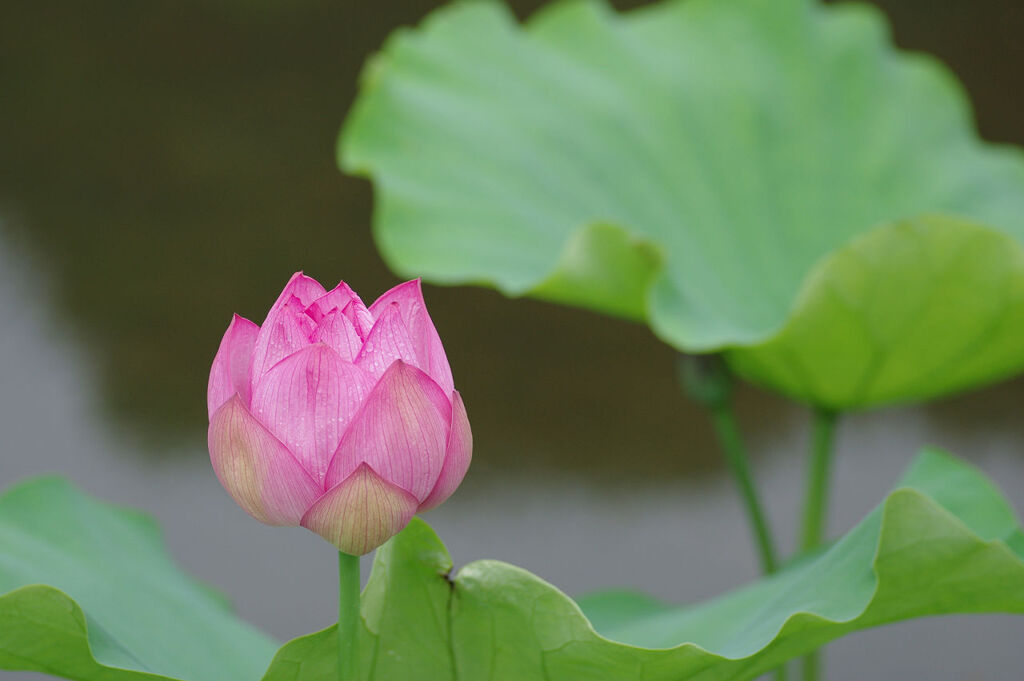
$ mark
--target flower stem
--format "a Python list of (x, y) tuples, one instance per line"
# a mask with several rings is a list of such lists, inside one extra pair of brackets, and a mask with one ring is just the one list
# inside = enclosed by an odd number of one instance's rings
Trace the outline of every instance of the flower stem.
[[(824, 408), (816, 408), (814, 412), (812, 440), (805, 492), (805, 501), (802, 520), (801, 549), (807, 551), (819, 547), (824, 540), (828, 511), (830, 473), (832, 468), (837, 416), (835, 412)], [(820, 676), (821, 656), (819, 651), (815, 651), (802, 658), (802, 681), (818, 681)]]
[(338, 681), (355, 681), (358, 668), (356, 658), (358, 633), (360, 621), (360, 557), (339, 552), (339, 618), (337, 627), (338, 643)]

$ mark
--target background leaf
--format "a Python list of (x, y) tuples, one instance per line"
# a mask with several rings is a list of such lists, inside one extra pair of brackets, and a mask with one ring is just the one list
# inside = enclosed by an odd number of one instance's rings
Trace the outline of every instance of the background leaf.
[[(386, 546), (376, 564), (372, 584), (364, 594), (363, 613), (373, 622), (379, 612), (391, 613), (394, 629), (381, 624), (380, 637), (364, 640), (364, 650), (376, 649), (376, 659), (394, 661), (394, 668), (363, 666), (361, 679), (383, 681), (401, 672), (402, 678), (594, 681), (709, 679), (746, 680), (847, 633), (903, 619), (939, 614), (995, 612), (1024, 614), (1024, 547), (1017, 519), (997, 490), (976, 470), (944, 454), (929, 450), (918, 457), (899, 489), (845, 537), (819, 555), (806, 558), (776, 575), (693, 608), (670, 607), (638, 594), (615, 592), (588, 597), (579, 605), (552, 586), (521, 569), (495, 561), (479, 561), (463, 567), (451, 586), (443, 572), (449, 564), (438, 539), (419, 519)], [(264, 681), (301, 681), (330, 677), (336, 652), (332, 628), (285, 645)], [(291, 661), (312, 655), (323, 662), (305, 674)], [(457, 673), (445, 664), (435, 648), (448, 640)]]
[[(541, 12), (523, 28), (497, 3), (464, 3), (433, 13), (419, 29), (398, 31), (366, 69), (363, 88), (340, 137), (339, 160), (345, 170), (372, 176), (377, 189), (375, 235), (383, 255), (396, 270), (444, 283), (488, 283), (512, 295), (530, 294), (647, 322), (661, 338), (683, 351), (735, 350), (736, 366), (749, 377), (805, 399), (839, 408), (921, 398), (1008, 375), (1024, 365), (1024, 345), (1008, 350), (1011, 329), (996, 328), (988, 335), (997, 351), (957, 367), (955, 381), (934, 376), (935, 358), (917, 340), (932, 330), (924, 326), (894, 339), (867, 390), (838, 381), (816, 363), (796, 369), (779, 355), (810, 353), (857, 365), (877, 349), (862, 334), (833, 344), (801, 331), (821, 323), (821, 310), (804, 303), (824, 296), (822, 267), (847, 268), (832, 255), (874, 227), (932, 215), (959, 216), (1002, 233), (1016, 261), (1024, 231), (1024, 159), (1019, 150), (990, 146), (977, 140), (967, 100), (952, 74), (931, 58), (898, 52), (891, 46), (883, 17), (868, 5), (823, 6), (809, 0), (675, 0), (620, 15), (598, 2), (561, 2)], [(946, 303), (949, 331), (987, 300), (992, 280), (969, 262), (953, 266), (955, 293)], [(897, 287), (875, 300), (871, 312), (854, 307), (852, 325), (872, 327), (871, 315), (897, 316), (916, 303), (915, 294), (936, 281), (926, 270), (907, 292)], [(864, 277), (896, 282), (891, 258), (877, 273), (873, 261), (863, 261)], [(961, 221), (936, 239), (974, 239), (974, 229)], [(898, 249), (905, 240), (896, 228), (873, 237)], [(916, 276), (919, 253), (906, 256), (902, 280)], [(757, 357), (740, 359), (740, 348), (755, 348), (781, 337)], [(1023, 274), (1015, 262), (1005, 274), (1018, 286)]]
[(793, 398), (841, 409), (943, 394), (1019, 371), (1024, 354), (1024, 248), (1014, 239), (993, 230), (952, 218), (929, 216), (875, 228), (826, 257), (810, 274), (788, 322), (778, 334), (758, 346), (727, 351), (732, 368), (753, 381), (781, 390)]
[(231, 614), (224, 597), (181, 572), (166, 552), (154, 521), (139, 512), (116, 508), (88, 497), (62, 478), (44, 477), (20, 483), (0, 498), (0, 668), (39, 671), (74, 679), (125, 681), (133, 679), (173, 678), (188, 681), (248, 681), (259, 677), (274, 653), (275, 642)]

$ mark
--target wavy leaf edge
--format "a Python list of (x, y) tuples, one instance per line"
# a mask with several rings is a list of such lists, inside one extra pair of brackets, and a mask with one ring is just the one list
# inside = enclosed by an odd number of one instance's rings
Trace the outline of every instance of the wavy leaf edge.
[[(680, 351), (700, 354), (718, 352), (737, 354), (774, 343), (799, 322), (804, 303), (822, 277), (820, 271), (864, 236), (903, 223), (931, 219), (940, 214), (947, 220), (973, 221), (974, 227), (1000, 233), (1024, 254), (1024, 244), (1010, 232), (981, 219), (941, 212), (894, 215), (867, 225), (806, 265), (785, 307), (772, 325), (744, 328), (731, 322), (708, 335), (691, 333), (692, 322), (674, 317), (668, 310), (675, 295), (661, 238), (644, 234), (633, 226), (606, 219), (594, 219), (563, 227), (566, 233), (559, 250), (544, 249), (535, 255), (547, 265), (527, 276), (475, 272), (471, 266), (453, 269), (408, 259), (389, 235), (388, 199), (399, 176), (379, 157), (369, 132), (378, 105), (372, 100), (400, 51), (461, 18), (468, 5), (483, 5), (486, 22), (497, 23), (517, 40), (541, 40), (548, 23), (556, 23), (580, 6), (618, 27), (645, 21), (679, 3), (668, 1), (619, 13), (603, 2), (562, 1), (543, 7), (521, 24), (501, 2), (456, 3), (433, 12), (416, 27), (398, 29), (371, 59), (363, 73), (361, 93), (342, 128), (337, 147), (338, 165), (347, 172), (370, 178), (379, 197), (373, 220), (375, 239), (384, 258), (395, 271), (448, 285), (466, 284), (490, 286), (513, 298), (527, 295), (647, 323), (657, 337)], [(980, 138), (966, 91), (948, 67), (931, 55), (896, 49), (885, 17), (877, 8), (860, 3), (831, 6), (806, 2), (817, 18), (859, 13), (884, 40), (885, 58), (901, 65), (912, 65), (940, 85), (943, 101), (960, 122), (966, 143), (980, 156), (999, 157), (1015, 169), (1016, 177), (1024, 178), (1024, 151), (1010, 145), (992, 143)], [(745, 379), (775, 388), (802, 401), (839, 409), (868, 407), (927, 398), (1004, 378), (1024, 368), (1024, 354), (955, 384), (915, 386), (874, 396), (816, 394), (809, 383), (793, 376), (778, 386), (773, 372), (761, 373), (749, 361), (741, 372)], [(597, 230), (604, 231), (604, 276), (579, 277), (579, 247)], [(631, 289), (621, 297), (607, 294), (630, 270), (636, 276)], [(396, 79), (403, 75), (402, 68), (394, 68)]]
[[(783, 660), (796, 657), (854, 630), (932, 614), (952, 614), (956, 612), (1006, 612), (1024, 614), (1024, 590), (1005, 606), (986, 603), (970, 608), (957, 607), (943, 613), (884, 614), (877, 600), (890, 579), (880, 567), (880, 552), (902, 517), (924, 511), (941, 520), (942, 532), (978, 544), (1007, 561), (1024, 584), (1024, 552), (1015, 552), (1007, 543), (1020, 534), (1019, 522), (1014, 516), (1015, 529), (1008, 537), (984, 539), (968, 526), (967, 522), (934, 498), (909, 482), (896, 487), (872, 513), (830, 548), (805, 560), (797, 560), (796, 572), (785, 571), (766, 579), (758, 580), (716, 598), (679, 609), (683, 612), (774, 584), (783, 584), (810, 570), (862, 527), (868, 526), (876, 516), (878, 524), (871, 561), (872, 588), (856, 611), (838, 619), (811, 609), (792, 611), (760, 640), (747, 640), (746, 650), (731, 654), (689, 641), (665, 647), (649, 647), (620, 640), (597, 631), (581, 605), (552, 584), (519, 567), (497, 560), (477, 560), (462, 567), (453, 579), (433, 569), (434, 576), (452, 590), (448, 608), (450, 639), (455, 659), (467, 654), (471, 657), (461, 661), (474, 669), (475, 660), (461, 649), (474, 647), (466, 643), (452, 643), (459, 635), (460, 615), (468, 631), (480, 627), (478, 623), (459, 609), (468, 602), (472, 606), (475, 595), (480, 593), (486, 608), (500, 608), (503, 602), (515, 603), (516, 593), (534, 592), (533, 609), (542, 599), (558, 624), (548, 626), (565, 638), (551, 648), (556, 651), (574, 643), (596, 643), (605, 647), (600, 656), (624, 652), (639, 656), (664, 656), (693, 651), (705, 658), (705, 662), (726, 662), (749, 667), (735, 673), (735, 678), (747, 679)], [(1013, 513), (1003, 497), (975, 468), (938, 450), (928, 449), (919, 454), (912, 467), (927, 464), (949, 466), (955, 474), (970, 476), (995, 496), (985, 502)], [(291, 645), (333, 646), (333, 626), (286, 644), (278, 653), (282, 657)], [(837, 629), (811, 632), (803, 642), (793, 642), (792, 634), (807, 634), (800, 627), (810, 621)], [(432, 552), (444, 546), (427, 524), (416, 518), (417, 531), (429, 533)], [(767, 659), (761, 655), (774, 646), (788, 645), (783, 658)], [(264, 677), (264, 681), (280, 680), (273, 663)], [(539, 640), (547, 634), (534, 632), (534, 640)], [(530, 604), (524, 604), (521, 610), (530, 610)], [(666, 606), (668, 614), (676, 607)], [(636, 594), (649, 601), (650, 596)]]
[[(77, 672), (62, 672), (59, 668), (37, 663), (21, 667), (11, 666), (4, 666), (0, 668), (22, 671), (30, 671), (53, 674), (70, 678), (104, 678), (107, 672), (116, 673), (118, 679), (137, 679), (141, 681), (188, 681), (142, 670), (121, 666), (97, 659), (94, 650), (94, 638), (97, 628), (91, 627), (85, 612), (73, 598), (61, 590), (46, 584), (30, 584), (13, 589), (0, 595), (0, 612), (4, 611), (5, 607), (23, 611), (39, 602), (58, 601), (76, 627), (81, 631), (81, 644), (73, 651), (78, 654), (87, 656), (86, 662), (96, 667), (86, 676), (79, 676)], [(19, 654), (0, 648), (0, 660), (5, 653), (19, 659)], [(34, 601), (33, 605), (25, 606), (19, 602), (23, 599)], [(123, 654), (131, 656), (130, 651), (122, 649)]]
[[(80, 488), (65, 476), (49, 473), (21, 479), (0, 493), (0, 536), (13, 539), (28, 538), (30, 548), (58, 554), (66, 550), (51, 534), (35, 535), (32, 523), (37, 520), (33, 504), (61, 501), (61, 512), (78, 512), (97, 524), (96, 531), (110, 531), (114, 543), (99, 550), (121, 551), (126, 540), (146, 556), (138, 570), (159, 569), (159, 576), (169, 578), (166, 594), (141, 593), (131, 597), (132, 602), (166, 602), (167, 594), (174, 594), (199, 608), (196, 617), (215, 616), (226, 628), (214, 632), (223, 659), (217, 671), (219, 678), (239, 678), (242, 659), (247, 667), (262, 653), (269, 661), (280, 643), (235, 615), (230, 599), (218, 588), (186, 572), (167, 546), (161, 526), (153, 515), (140, 509), (100, 499)], [(12, 549), (12, 553), (0, 552), (0, 579), (16, 585), (0, 593), (0, 621), (20, 622), (22, 626), (0, 627), (0, 668), (59, 674), (72, 679), (115, 681), (138, 679), (192, 681), (182, 670), (190, 666), (200, 678), (212, 675), (211, 669), (187, 661), (177, 671), (155, 670), (150, 650), (140, 654), (103, 624), (111, 622), (109, 611), (99, 617), (64, 588), (31, 577), (32, 560), (39, 558), (29, 553), (29, 559)], [(26, 637), (22, 630), (51, 631), (49, 613), (65, 624), (58, 634), (69, 638), (58, 647), (59, 654), (47, 660), (46, 636)], [(89, 548), (82, 559), (93, 570), (89, 553)], [(80, 545), (67, 554), (79, 558)], [(25, 644), (29, 647), (19, 652), (16, 646)]]

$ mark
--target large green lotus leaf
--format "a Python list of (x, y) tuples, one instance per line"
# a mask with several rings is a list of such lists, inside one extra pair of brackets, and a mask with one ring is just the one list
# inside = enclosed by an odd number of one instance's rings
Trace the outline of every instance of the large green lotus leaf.
[(23, 482), (0, 496), (0, 669), (32, 670), (84, 681), (126, 681), (169, 678), (190, 681), (252, 681), (265, 669), (277, 646), (272, 640), (232, 615), (224, 597), (182, 573), (168, 555), (154, 521), (138, 512), (113, 507), (90, 498), (61, 478), (45, 477)]
[[(560, 2), (521, 26), (502, 5), (486, 2), (460, 4), (435, 12), (418, 29), (398, 31), (371, 62), (339, 143), (339, 162), (346, 171), (372, 176), (376, 187), (375, 235), (383, 255), (396, 270), (442, 283), (483, 283), (513, 295), (528, 294), (647, 322), (661, 338), (685, 352), (731, 351), (736, 366), (748, 377), (824, 405), (843, 407), (921, 398), (1007, 375), (1024, 365), (1024, 344), (1010, 344), (1014, 329), (995, 320), (1019, 315), (1017, 298), (991, 297), (992, 276), (969, 257), (946, 263), (944, 347), (927, 347), (937, 312), (914, 307), (934, 302), (935, 267), (918, 272), (922, 256), (952, 243), (1005, 236), (1001, 277), (1020, 288), (1019, 248), (1024, 235), (1024, 157), (1017, 149), (987, 145), (976, 137), (968, 101), (952, 74), (931, 58), (895, 51), (878, 10), (859, 3), (825, 7), (811, 0), (677, 0), (620, 15), (598, 2)], [(875, 252), (905, 250), (904, 220), (913, 220), (922, 233), (917, 251), (858, 263), (862, 277), (892, 288), (884, 295), (871, 295), (872, 308), (848, 306), (828, 290), (865, 246), (855, 238), (886, 224), (871, 237)], [(866, 335), (881, 317), (925, 319), (880, 342)], [(942, 357), (957, 359), (970, 347), (981, 352), (946, 376), (935, 369)], [(856, 334), (808, 333), (840, 317)], [(790, 357), (814, 355), (802, 366)], [(925, 234), (933, 221), (942, 234)]]
[[(500, 681), (677, 681), (681, 679), (746, 680), (847, 633), (907, 618), (954, 613), (1024, 613), (1024, 540), (1012, 511), (996, 489), (974, 469), (939, 452), (921, 454), (902, 483), (877, 510), (826, 552), (807, 558), (779, 574), (702, 605), (686, 608), (671, 607), (640, 595), (618, 592), (585, 599), (581, 607), (554, 587), (517, 567), (494, 561), (478, 561), (463, 568), (451, 583), (445, 573), (450, 563), (439, 540), (421, 520), (388, 543), (364, 595), (363, 614), (376, 634), (363, 639), (364, 661), (359, 681), (489, 679)], [(263, 681), (310, 681), (332, 677), (337, 651), (333, 628), (285, 645)]]

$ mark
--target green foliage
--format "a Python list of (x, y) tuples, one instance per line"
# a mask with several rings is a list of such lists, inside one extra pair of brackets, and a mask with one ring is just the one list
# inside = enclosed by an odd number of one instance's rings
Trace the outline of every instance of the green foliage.
[(682, 610), (654, 609), (643, 596), (618, 593), (581, 599), (581, 607), (601, 621), (601, 633), (617, 640), (654, 647), (672, 645), (673, 641), (692, 640), (709, 649), (727, 651), (730, 656), (748, 655), (781, 628), (780, 638), (795, 636), (823, 641), (851, 631), (911, 617), (964, 612), (1024, 612), (1024, 550), (1017, 546), (1021, 533), (1013, 511), (992, 484), (972, 468), (941, 453), (929, 451), (919, 456), (899, 487), (873, 513), (827, 551), (811, 559), (803, 560), (777, 575), (697, 607)]
[[(472, 562), (449, 581), (451, 562), (441, 542), (424, 522), (417, 520), (380, 550), (362, 600), (363, 630), (360, 635), (360, 677), (363, 681), (486, 679), (589, 681), (706, 679), (745, 680), (849, 632), (908, 618), (953, 613), (1024, 613), (1024, 538), (1012, 511), (992, 485), (975, 470), (941, 453), (925, 452), (918, 459), (902, 484), (879, 508), (826, 552), (808, 557), (772, 577), (695, 607), (674, 608), (637, 594), (616, 592), (583, 599), (580, 605), (540, 579), (516, 567), (495, 561)], [(0, 668), (34, 670), (89, 681), (256, 679), (266, 667), (272, 648), (268, 640), (231, 616), (218, 596), (180, 573), (168, 560), (151, 522), (137, 513), (98, 504), (59, 479), (45, 478), (19, 485), (0, 499)], [(278, 650), (263, 681), (319, 681), (336, 675), (337, 639), (332, 628), (293, 641)]]
[[(401, 534), (377, 550), (371, 575), (362, 595), (362, 612), (364, 628), (360, 633), (359, 679), (401, 679), (405, 681), (444, 681), (454, 678), (449, 612), (452, 587), (446, 577), (452, 566), (446, 550), (432, 530), (421, 520), (415, 519)], [(291, 681), (333, 679), (337, 676), (338, 643), (335, 625), (324, 630), (293, 640), (281, 648), (264, 677), (264, 681)]]
[(726, 352), (734, 369), (751, 379), (783, 391), (795, 398), (836, 408), (848, 408), (946, 393), (1009, 374), (1020, 368), (1024, 348), (1024, 251), (1016, 240), (989, 229), (950, 218), (926, 217), (880, 227), (863, 234), (825, 258), (811, 273), (782, 332), (760, 345)]
[(245, 681), (257, 678), (274, 654), (275, 642), (232, 615), (223, 597), (179, 571), (161, 543), (159, 530), (150, 518), (134, 511), (111, 507), (86, 496), (63, 479), (47, 477), (30, 480), (7, 491), (0, 499), (0, 669), (32, 670), (84, 681), (126, 681), (163, 678), (186, 679), (190, 681)]
[[(378, 664), (363, 664), (361, 680), (376, 681), (393, 678), (422, 679), (608, 680), (749, 679), (846, 633), (903, 619), (939, 614), (993, 612), (1024, 613), (1024, 547), (1016, 518), (996, 489), (975, 470), (943, 454), (928, 451), (919, 457), (902, 484), (880, 507), (829, 550), (800, 562), (775, 576), (696, 607), (673, 608), (644, 596), (617, 592), (586, 598), (580, 606), (544, 581), (516, 567), (491, 560), (466, 565), (450, 584), (444, 573), (450, 563), (438, 538), (418, 519), (382, 549), (363, 601), (364, 616), (371, 624), (382, 611), (396, 623), (395, 629), (383, 626), (363, 644)], [(288, 643), (279, 653), (263, 681), (305, 681), (330, 677), (337, 644), (331, 629)], [(449, 661), (438, 655), (439, 644), (452, 654)], [(307, 671), (298, 661), (317, 660)]]
[(462, 3), (433, 13), (419, 29), (398, 31), (366, 68), (363, 90), (343, 130), (338, 157), (345, 170), (372, 176), (377, 190), (375, 229), (380, 250), (395, 270), (443, 283), (486, 283), (512, 295), (528, 294), (647, 322), (668, 343), (689, 353), (725, 350), (740, 374), (801, 399), (838, 409), (925, 398), (1007, 376), (1024, 366), (1022, 286), (1024, 281), (1024, 158), (1018, 150), (985, 145), (975, 135), (968, 102), (954, 77), (932, 58), (895, 51), (880, 13), (864, 4), (821, 5), (811, 0), (671, 0), (621, 16), (599, 2), (560, 2), (539, 13), (523, 28), (499, 3)]

